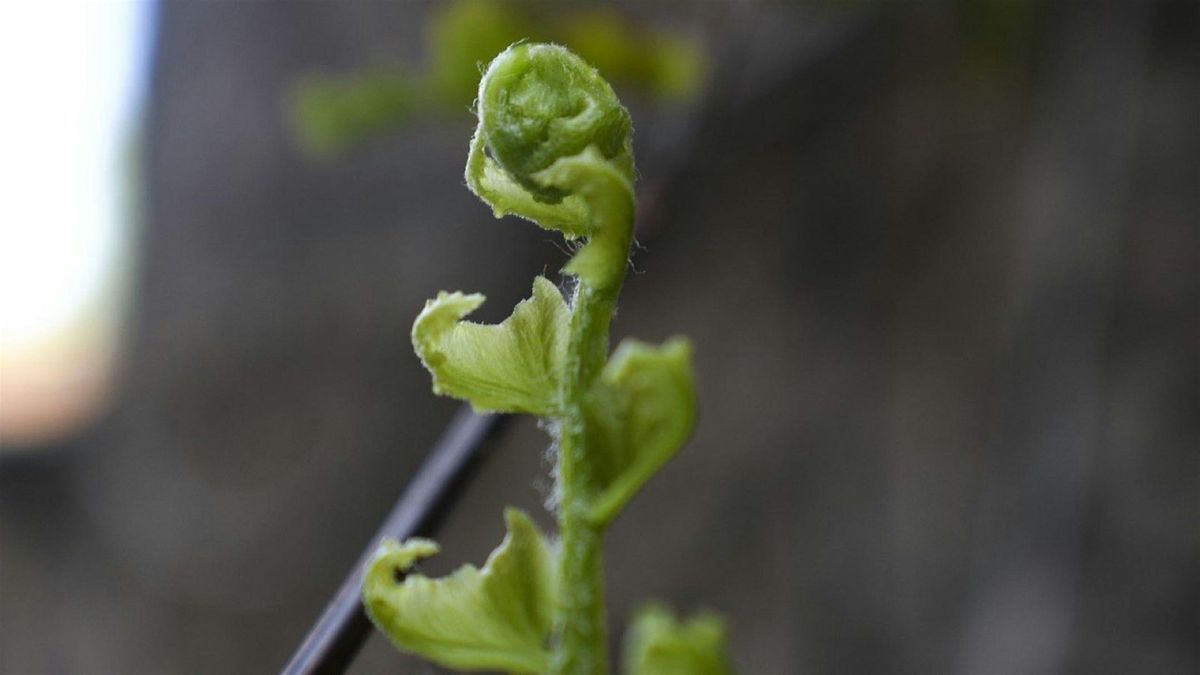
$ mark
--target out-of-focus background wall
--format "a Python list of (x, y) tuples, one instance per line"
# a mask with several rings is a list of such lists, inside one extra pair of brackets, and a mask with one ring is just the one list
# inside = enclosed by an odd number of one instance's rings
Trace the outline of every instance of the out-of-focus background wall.
[[(1193, 2), (627, 2), (607, 10), (588, 3), (178, 2), (98, 3), (5, 9), (5, 147), (19, 149), (0, 194), (4, 287), (0, 414), (0, 673), (251, 673), (276, 671), (287, 659), (457, 406), (434, 396), (407, 339), (421, 302), (443, 288), (487, 292), (482, 319), (501, 319), (541, 271), (555, 272), (566, 258), (555, 238), (521, 221), (497, 221), (463, 187), (474, 49), (495, 52), (513, 30), (593, 51), (634, 113), (641, 178), (641, 242), (614, 331), (654, 340), (683, 332), (695, 340), (702, 415), (694, 440), (633, 504), (608, 536), (613, 631), (646, 596), (728, 615), (742, 673), (1198, 673), (1200, 666), (1200, 4)], [(503, 504), (538, 510), (546, 495), (545, 436), (528, 419), (511, 426), (438, 534), (446, 550), (433, 572), (482, 559), (501, 537)], [(373, 637), (353, 672), (437, 672)]]

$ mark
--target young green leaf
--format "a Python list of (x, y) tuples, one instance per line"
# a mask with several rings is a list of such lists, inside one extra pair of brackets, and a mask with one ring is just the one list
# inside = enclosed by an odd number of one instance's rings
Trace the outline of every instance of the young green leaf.
[(466, 172), (467, 186), (492, 207), (497, 218), (510, 213), (533, 221), (543, 228), (560, 231), (569, 239), (588, 237), (592, 240), (566, 270), (599, 289), (619, 286), (631, 238), (634, 208), (631, 118), (606, 81), (593, 68), (571, 52), (556, 45), (518, 43), (494, 58), (481, 80), (477, 106), (479, 125), (471, 143)]
[(609, 289), (619, 286), (624, 277), (632, 235), (635, 205), (633, 185), (618, 167), (604, 159), (595, 146), (589, 146), (578, 154), (561, 158), (534, 176), (542, 184), (562, 189), (571, 196), (567, 199), (581, 201), (586, 207), (590, 240), (572, 259), (563, 271), (577, 276), (586, 283), (597, 289)]
[(569, 311), (559, 290), (544, 277), (536, 277), (532, 297), (518, 304), (509, 318), (497, 325), (482, 325), (460, 320), (485, 302), (483, 295), (441, 292), (435, 300), (428, 301), (413, 325), (412, 338), (416, 353), (433, 376), (434, 392), (466, 400), (478, 411), (522, 412), (543, 416), (553, 415), (559, 408), (559, 394), (567, 343)]
[(533, 176), (561, 158), (578, 154), (591, 145), (606, 159), (627, 168), (627, 176), (632, 180), (631, 119), (610, 86), (593, 67), (568, 50), (558, 45), (525, 43), (511, 46), (492, 61), (480, 82), (477, 112), (491, 158), (508, 173), (541, 201), (555, 204), (563, 195), (559, 189), (539, 183)]
[(548, 648), (558, 590), (553, 551), (524, 513), (513, 508), (505, 511), (508, 533), (481, 570), (466, 564), (447, 578), (433, 579), (414, 573), (397, 582), (397, 574), (407, 574), (416, 560), (438, 553), (437, 545), (427, 540), (413, 539), (400, 544), (392, 540), (384, 542), (366, 567), (362, 598), (370, 619), (400, 650), (415, 653), (447, 667), (472, 670), (486, 669), (520, 673), (545, 673), (551, 660)]
[(675, 454), (691, 434), (696, 419), (696, 399), (691, 366), (691, 346), (684, 338), (673, 338), (659, 348), (632, 340), (624, 340), (604, 368), (585, 401), (585, 410), (588, 420), (590, 454), (598, 481), (598, 495), (592, 503), (590, 517), (594, 523), (605, 524), (611, 521), (647, 480)]
[(492, 207), (493, 214), (497, 219), (507, 215), (516, 215), (531, 221), (545, 229), (562, 232), (569, 239), (587, 236), (592, 232), (592, 222), (585, 203), (579, 197), (567, 196), (555, 203), (547, 203), (539, 200), (487, 155), (485, 135), (481, 126), (471, 140), (465, 177), (469, 188), (481, 199)]
[(669, 610), (661, 606), (652, 605), (640, 611), (626, 634), (625, 655), (625, 675), (730, 675), (733, 671), (726, 649), (726, 631), (723, 620), (713, 614), (702, 614), (683, 623), (676, 620)]

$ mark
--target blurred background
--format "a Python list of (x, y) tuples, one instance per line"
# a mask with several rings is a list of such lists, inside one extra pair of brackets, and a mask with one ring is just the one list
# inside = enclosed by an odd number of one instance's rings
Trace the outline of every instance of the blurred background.
[[(478, 64), (520, 37), (564, 42), (598, 65), (633, 111), (640, 173), (639, 244), (614, 333), (656, 340), (684, 333), (695, 341), (702, 416), (693, 441), (640, 495), (608, 535), (613, 635), (645, 597), (728, 616), (742, 673), (1198, 673), (1200, 657), (1200, 2), (1051, 3), (1028, 0), (585, 2), (215, 2), (166, 2), (13, 3), (0, 10), (0, 64), (8, 90), (0, 117), (8, 168), (0, 211), (0, 673), (253, 673), (277, 671), (286, 661), (458, 406), (435, 396), (407, 340), (412, 318), (440, 288), (486, 292), (482, 320), (502, 319), (540, 272), (556, 272), (567, 258), (558, 239), (521, 221), (497, 221), (462, 185)], [(489, 459), (438, 532), (445, 549), (432, 572), (481, 561), (502, 536), (501, 507), (511, 503), (545, 515), (547, 440), (532, 420), (518, 420), (487, 447)], [(437, 672), (373, 637), (351, 672)]]

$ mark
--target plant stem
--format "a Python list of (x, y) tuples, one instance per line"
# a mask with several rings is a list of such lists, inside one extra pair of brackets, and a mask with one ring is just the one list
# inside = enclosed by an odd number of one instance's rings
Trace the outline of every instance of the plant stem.
[(567, 374), (563, 392), (564, 410), (559, 443), (558, 482), (561, 495), (559, 520), (561, 540), (560, 581), (562, 600), (558, 610), (558, 636), (552, 672), (558, 675), (604, 675), (607, 671), (607, 644), (605, 622), (602, 545), (604, 529), (589, 522), (586, 516), (595, 488), (587, 447), (587, 421), (583, 409), (583, 400), (589, 386), (602, 367), (607, 353), (609, 326), (620, 285), (599, 291), (580, 279), (574, 298), (567, 359)]

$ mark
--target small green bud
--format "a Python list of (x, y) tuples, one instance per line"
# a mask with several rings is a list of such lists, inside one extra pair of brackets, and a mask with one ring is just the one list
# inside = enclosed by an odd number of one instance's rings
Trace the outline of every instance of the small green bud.
[(561, 158), (578, 154), (590, 146), (595, 146), (605, 160), (613, 161), (626, 168), (628, 178), (632, 180), (631, 142), (632, 126), (630, 117), (607, 82), (593, 68), (567, 49), (553, 44), (517, 44), (504, 51), (493, 60), (481, 80), (477, 104), (481, 130), (488, 152), (494, 161), (540, 201), (557, 204), (565, 194), (560, 189), (540, 183), (533, 176)]

